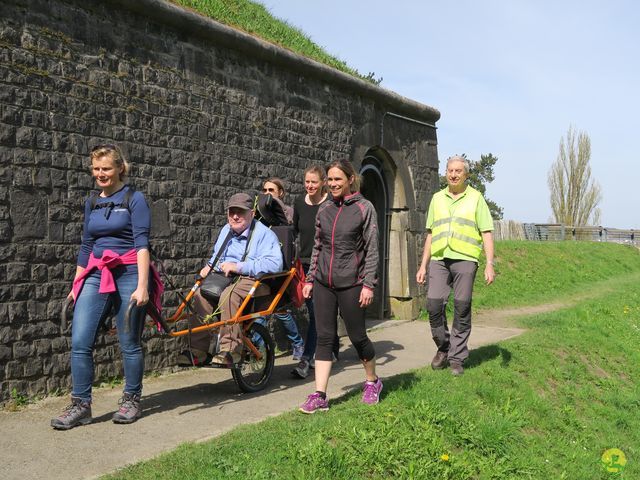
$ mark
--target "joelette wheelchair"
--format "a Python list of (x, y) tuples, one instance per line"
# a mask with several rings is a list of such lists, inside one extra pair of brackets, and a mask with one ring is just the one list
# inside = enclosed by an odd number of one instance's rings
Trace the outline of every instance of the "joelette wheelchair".
[[(154, 322), (159, 332), (172, 337), (184, 337), (196, 332), (209, 331), (215, 332), (225, 325), (242, 324), (242, 341), (243, 347), (240, 361), (229, 367), (211, 364), (215, 368), (230, 368), (233, 377), (239, 388), (244, 392), (255, 392), (264, 388), (269, 382), (273, 372), (275, 357), (275, 343), (266, 326), (255, 321), (259, 318), (267, 317), (281, 309), (291, 300), (287, 292), (296, 276), (296, 268), (293, 267), (295, 254), (293, 227), (287, 225), (284, 213), (278, 203), (269, 195), (259, 194), (256, 199), (256, 219), (270, 226), (279, 239), (282, 248), (284, 271), (262, 275), (256, 278), (252, 287), (233, 317), (222, 322), (216, 315), (198, 319), (202, 325), (193, 328), (186, 318), (197, 315), (191, 304), (194, 295), (200, 288), (204, 279), (197, 274), (195, 282), (185, 296), (176, 290), (181, 301), (174, 314), (166, 318), (162, 316), (150, 301), (147, 305), (147, 314)], [(268, 285), (271, 293), (266, 296), (254, 297), (254, 293), (261, 284)], [(169, 285), (173, 286), (160, 261), (155, 260), (159, 271)], [(130, 328), (129, 316), (136, 302), (131, 301), (125, 319), (125, 328)], [(65, 302), (62, 319), (65, 324), (71, 302)], [(202, 295), (212, 306), (217, 304), (219, 298), (209, 298), (203, 290)]]

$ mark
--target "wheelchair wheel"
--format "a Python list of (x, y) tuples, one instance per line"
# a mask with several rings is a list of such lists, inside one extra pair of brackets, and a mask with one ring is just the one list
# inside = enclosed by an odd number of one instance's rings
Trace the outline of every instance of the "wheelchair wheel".
[(248, 393), (255, 392), (263, 389), (267, 384), (272, 376), (275, 358), (275, 346), (270, 334), (266, 327), (257, 323), (253, 323), (249, 330), (247, 335), (254, 345), (262, 354), (262, 358), (259, 361), (254, 354), (245, 346), (242, 355), (242, 361), (232, 369), (232, 375), (235, 381), (241, 390)]

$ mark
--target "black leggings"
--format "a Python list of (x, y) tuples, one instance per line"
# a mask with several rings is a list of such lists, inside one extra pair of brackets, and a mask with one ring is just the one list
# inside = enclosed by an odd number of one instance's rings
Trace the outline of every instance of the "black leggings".
[(365, 310), (359, 306), (359, 299), (362, 286), (356, 286), (344, 289), (332, 289), (323, 285), (318, 282), (314, 282), (313, 297), (317, 335), (316, 360), (325, 361), (331, 361), (334, 339), (337, 333), (337, 317), (339, 308), (350, 340), (357, 352), (359, 358), (364, 361), (369, 361), (375, 357), (374, 347), (367, 335), (365, 324)]

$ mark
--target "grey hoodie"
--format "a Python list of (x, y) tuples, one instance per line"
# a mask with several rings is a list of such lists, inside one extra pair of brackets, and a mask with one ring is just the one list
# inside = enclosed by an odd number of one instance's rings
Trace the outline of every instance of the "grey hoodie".
[(377, 283), (378, 247), (377, 215), (373, 205), (358, 192), (337, 200), (330, 198), (320, 206), (316, 218), (316, 227), (314, 244), (307, 278), (307, 282), (317, 281), (328, 287), (339, 289), (361, 285), (374, 290)]

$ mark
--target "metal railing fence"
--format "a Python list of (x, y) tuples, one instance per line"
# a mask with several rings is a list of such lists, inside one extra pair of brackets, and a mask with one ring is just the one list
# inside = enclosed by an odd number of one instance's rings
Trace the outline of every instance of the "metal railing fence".
[(632, 229), (628, 230), (598, 226), (571, 226), (560, 224), (522, 223), (510, 220), (494, 221), (494, 239), (499, 240), (523, 240), (546, 241), (561, 241), (572, 240), (610, 242), (640, 246), (640, 236), (638, 231)]

